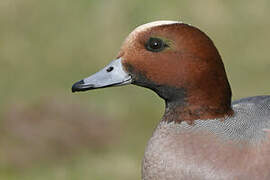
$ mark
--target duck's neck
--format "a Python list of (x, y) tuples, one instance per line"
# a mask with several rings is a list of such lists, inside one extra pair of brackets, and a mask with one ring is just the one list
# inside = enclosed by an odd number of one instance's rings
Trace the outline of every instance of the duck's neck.
[(175, 100), (173, 101), (165, 100), (166, 104), (165, 112), (163, 116), (162, 121), (171, 122), (182, 123), (180, 122), (185, 121), (190, 124), (193, 124), (195, 120), (199, 120), (220, 119), (233, 115), (233, 111), (231, 107), (231, 95), (229, 92), (228, 96), (197, 96), (199, 95), (193, 96), (186, 96), (180, 99)]

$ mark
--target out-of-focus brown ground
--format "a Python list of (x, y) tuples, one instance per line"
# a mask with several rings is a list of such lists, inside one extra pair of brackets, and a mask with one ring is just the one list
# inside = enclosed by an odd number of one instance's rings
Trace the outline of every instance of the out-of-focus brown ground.
[(78, 103), (73, 103), (63, 98), (45, 98), (34, 104), (27, 104), (15, 102), (8, 106), (7, 111), (4, 115), (1, 128), (1, 143), (0, 143), (3, 159), (7, 164), (21, 167), (26, 167), (38, 161), (50, 161), (68, 157), (75, 153), (79, 153), (81, 150), (90, 149), (98, 151), (98, 150), (106, 147), (111, 144), (117, 144), (116, 137), (118, 133), (119, 129), (116, 123), (104, 115), (89, 111), (86, 107)]

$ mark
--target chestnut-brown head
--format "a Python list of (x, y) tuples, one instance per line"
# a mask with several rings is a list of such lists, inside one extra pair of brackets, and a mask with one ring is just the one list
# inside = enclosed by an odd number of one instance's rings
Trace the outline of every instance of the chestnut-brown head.
[[(163, 119), (166, 121), (174, 121), (178, 122), (185, 121), (192, 121), (198, 119), (210, 119), (223, 117), (232, 114), (231, 105), (231, 91), (221, 58), (215, 46), (208, 36), (198, 29), (190, 25), (175, 21), (156, 21), (138, 27), (130, 34), (124, 42), (117, 58), (121, 60), (121, 68), (129, 75), (124, 82), (130, 82), (133, 84), (149, 88), (153, 90), (166, 101), (166, 111)], [(110, 70), (108, 66), (106, 70)], [(92, 89), (92, 87), (86, 89)]]
[[(168, 108), (174, 109), (174, 114), (178, 117), (180, 113), (182, 117), (177, 121), (211, 118), (223, 116), (231, 112), (231, 91), (221, 58), (215, 46), (208, 36), (198, 29), (190, 25), (179, 22), (175, 22), (159, 21), (140, 26), (136, 29), (128, 36), (121, 49), (119, 55), (122, 59), (123, 66), (131, 74), (134, 84), (150, 88), (159, 94), (166, 102)], [(181, 112), (175, 113), (175, 110)]]

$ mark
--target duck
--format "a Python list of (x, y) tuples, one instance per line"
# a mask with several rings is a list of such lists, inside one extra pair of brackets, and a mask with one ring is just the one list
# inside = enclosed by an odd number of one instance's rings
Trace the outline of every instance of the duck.
[(101, 70), (96, 73), (73, 84), (72, 92), (84, 91), (131, 84), (151, 89), (165, 102), (165, 111), (146, 147), (142, 163), (142, 180), (229, 180), (233, 179), (244, 180), (270, 180), (270, 96), (257, 96), (245, 98), (231, 102), (232, 94), (222, 59), (215, 45), (208, 35), (195, 26), (178, 21), (155, 21), (137, 27), (126, 38), (116, 58)]

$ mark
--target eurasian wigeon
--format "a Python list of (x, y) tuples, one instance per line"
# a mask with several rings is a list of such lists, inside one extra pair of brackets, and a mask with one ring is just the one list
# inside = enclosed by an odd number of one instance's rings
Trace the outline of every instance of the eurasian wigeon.
[(270, 141), (269, 137), (270, 127), (270, 96), (259, 96), (242, 99), (231, 103), (231, 91), (222, 60), (215, 46), (209, 37), (197, 28), (190, 25), (175, 21), (156, 21), (137, 27), (126, 39), (116, 59), (99, 72), (72, 85), (72, 91), (83, 91), (100, 88), (130, 84), (134, 84), (151, 89), (164, 99), (166, 104), (165, 112), (162, 118), (147, 145), (143, 161), (142, 180), (197, 180), (201, 179), (212, 180), (228, 179), (249, 180), (270, 180)]

